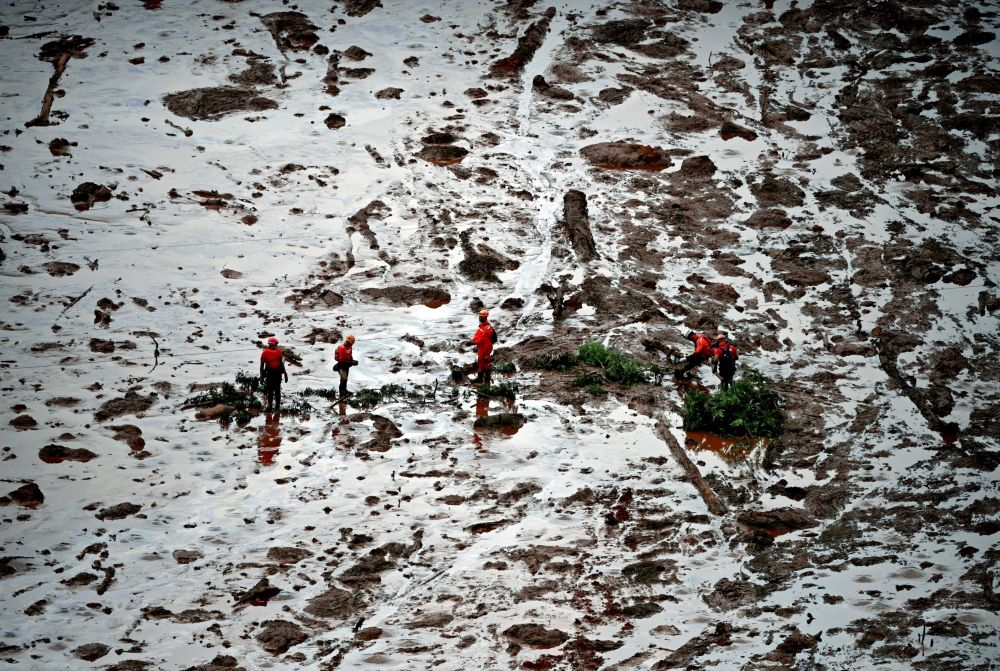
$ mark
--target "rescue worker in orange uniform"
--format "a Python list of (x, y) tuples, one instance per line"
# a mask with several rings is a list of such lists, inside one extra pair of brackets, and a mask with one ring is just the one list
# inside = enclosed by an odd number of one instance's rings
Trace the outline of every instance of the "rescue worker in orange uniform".
[(279, 411), (281, 402), (281, 382), (283, 377), (285, 382), (288, 383), (288, 376), (284, 366), (283, 352), (277, 347), (278, 343), (277, 338), (271, 337), (268, 341), (268, 347), (262, 351), (260, 359), (260, 377), (264, 385), (266, 412)]
[(738, 353), (736, 347), (728, 342), (726, 332), (718, 332), (715, 337), (715, 341), (713, 344), (713, 371), (716, 371), (720, 378), (720, 388), (724, 390), (728, 388), (731, 384), (736, 371), (736, 362), (738, 359)]
[(479, 327), (472, 339), (472, 343), (477, 347), (478, 355), (477, 367), (478, 373), (474, 383), (491, 384), (491, 361), (493, 346), (497, 340), (496, 334), (488, 319), (489, 311), (484, 309), (479, 312)]
[(688, 356), (686, 362), (682, 368), (675, 370), (675, 377), (682, 378), (686, 376), (689, 371), (711, 359), (713, 354), (711, 342), (706, 335), (700, 333), (688, 332), (685, 337), (693, 343), (695, 348), (691, 355)]
[(334, 370), (338, 372), (340, 377), (339, 391), (340, 399), (345, 399), (349, 394), (347, 390), (347, 385), (350, 367), (359, 364), (353, 357), (353, 353), (352, 348), (357, 339), (352, 335), (348, 335), (343, 342), (335, 351), (335, 361)]

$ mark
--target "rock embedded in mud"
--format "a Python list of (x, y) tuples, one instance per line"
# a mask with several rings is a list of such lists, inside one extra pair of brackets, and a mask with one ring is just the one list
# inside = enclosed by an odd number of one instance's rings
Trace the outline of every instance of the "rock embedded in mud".
[(76, 210), (81, 211), (87, 210), (95, 204), (101, 202), (108, 202), (112, 197), (112, 193), (109, 187), (91, 182), (85, 182), (78, 185), (71, 194), (70, 199)]
[(384, 632), (380, 627), (367, 627), (360, 630), (356, 633), (355, 638), (361, 641), (371, 641), (380, 638)]
[(281, 592), (280, 588), (271, 585), (268, 578), (264, 577), (259, 580), (256, 584), (244, 592), (233, 594), (236, 604), (261, 603), (266, 602)]
[(759, 596), (759, 587), (747, 581), (739, 581), (723, 578), (716, 583), (712, 592), (703, 596), (704, 601), (713, 609), (721, 611), (727, 611), (754, 603)]
[(346, 590), (334, 587), (310, 599), (303, 611), (317, 617), (345, 620), (349, 619), (360, 609), (364, 606), (364, 602), (360, 594)]
[(40, 460), (47, 463), (59, 463), (63, 461), (69, 461), (86, 462), (96, 457), (95, 453), (85, 448), (69, 448), (54, 444), (44, 446), (40, 449), (38, 455)]
[(95, 414), (95, 419), (100, 422), (127, 414), (138, 414), (152, 407), (158, 397), (157, 393), (151, 393), (147, 396), (143, 396), (134, 390), (129, 390), (124, 397), (113, 399), (104, 403)]
[(737, 522), (746, 526), (776, 532), (784, 532), (814, 527), (820, 524), (817, 520), (803, 510), (792, 508), (780, 508), (766, 511), (749, 511), (741, 513), (737, 518)]
[(278, 102), (259, 95), (253, 89), (225, 86), (192, 89), (165, 95), (163, 101), (168, 110), (176, 115), (196, 120), (218, 120), (229, 114), (248, 111), (262, 111), (278, 108)]
[(757, 199), (761, 207), (781, 206), (788, 207), (802, 206), (805, 199), (805, 192), (789, 180), (771, 175), (767, 175), (761, 182), (750, 185), (750, 190)]
[(119, 520), (137, 513), (142, 509), (141, 505), (126, 502), (102, 509), (95, 514), (96, 518), (103, 521), (110, 520)]
[(324, 119), (324, 124), (331, 130), (344, 127), (346, 123), (346, 118), (342, 115), (335, 113), (331, 113)]
[(217, 655), (208, 663), (202, 664), (186, 668), (182, 671), (246, 671), (245, 667), (239, 666), (236, 658), (230, 655)]
[(525, 424), (526, 420), (524, 416), (519, 413), (501, 413), (496, 415), (478, 417), (474, 423), (474, 429), (481, 430), (492, 430), (519, 429)]
[(444, 166), (460, 163), (470, 151), (459, 146), (449, 145), (427, 145), (414, 155), (419, 158), (428, 162)]
[(48, 262), (42, 266), (51, 277), (64, 277), (71, 276), (80, 270), (80, 266), (76, 264), (68, 262)]
[(196, 550), (175, 550), (171, 555), (178, 564), (188, 564), (202, 558), (204, 554), (200, 551)]
[(599, 143), (586, 146), (580, 149), (580, 154), (593, 165), (607, 169), (632, 169), (656, 171), (660, 171), (668, 167), (673, 163), (669, 153), (661, 148), (619, 141)]
[(641, 19), (623, 19), (609, 22), (595, 26), (592, 30), (592, 39), (596, 42), (606, 44), (614, 44), (622, 46), (631, 46), (643, 41), (646, 37), (646, 32), (653, 26), (651, 22)]
[(450, 623), (454, 618), (453, 614), (446, 612), (435, 612), (422, 615), (406, 623), (406, 628), (411, 630), (420, 629), (435, 629), (443, 627)]
[(451, 301), (451, 294), (443, 289), (431, 287), (422, 288), (406, 286), (393, 286), (391, 287), (375, 287), (362, 289), (360, 293), (371, 300), (382, 301), (401, 306), (428, 305), (443, 305)]
[(724, 140), (729, 140), (738, 137), (750, 142), (756, 141), (758, 135), (754, 131), (729, 121), (724, 121), (721, 126), (719, 132), (720, 137)]
[(716, 173), (717, 169), (713, 161), (707, 156), (702, 155), (698, 156), (689, 157), (683, 160), (680, 170), (678, 171), (680, 176), (690, 180), (709, 179)]
[(349, 16), (354, 17), (360, 17), (367, 14), (377, 7), (382, 7), (380, 0), (344, 0), (343, 4), (345, 13)]
[(9, 421), (9, 425), (20, 431), (36, 428), (39, 422), (29, 415), (19, 415)]
[(78, 142), (71, 142), (64, 138), (56, 138), (51, 140), (48, 146), (52, 156), (71, 156), (70, 147), (78, 146)]
[(793, 223), (784, 210), (775, 208), (762, 208), (754, 212), (744, 223), (748, 226), (755, 229), (774, 228), (784, 229), (790, 227)]
[(99, 643), (89, 643), (80, 646), (71, 651), (73, 656), (84, 661), (92, 662), (106, 655), (110, 650), (109, 646)]
[(376, 92), (375, 95), (376, 99), (386, 100), (391, 99), (398, 100), (403, 92), (403, 89), (394, 87), (387, 87)]
[(557, 629), (551, 629), (537, 623), (526, 623), (511, 626), (503, 632), (505, 636), (519, 644), (541, 649), (553, 648), (563, 644), (571, 637), (567, 634)]
[(575, 95), (567, 89), (549, 84), (542, 75), (536, 75), (533, 79), (532, 84), (532, 88), (541, 95), (556, 100), (571, 100), (575, 98)]
[(284, 654), (290, 648), (307, 640), (308, 636), (298, 624), (283, 620), (269, 620), (262, 623), (261, 630), (255, 639), (260, 642), (264, 650), (274, 655)]
[(267, 559), (282, 564), (294, 564), (307, 558), (313, 556), (313, 552), (304, 548), (288, 547), (273, 547), (268, 550)]
[(45, 498), (41, 490), (35, 483), (31, 482), (11, 491), (4, 497), (0, 497), (0, 505), (6, 505), (12, 502), (18, 505), (29, 508), (36, 508), (42, 504)]

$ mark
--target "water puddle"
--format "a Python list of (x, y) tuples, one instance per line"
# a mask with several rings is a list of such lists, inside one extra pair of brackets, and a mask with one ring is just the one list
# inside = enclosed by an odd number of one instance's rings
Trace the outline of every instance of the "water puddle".
[(767, 439), (742, 437), (730, 438), (725, 438), (713, 433), (696, 431), (686, 432), (685, 447), (690, 451), (709, 451), (719, 456), (727, 463), (742, 462), (746, 461), (751, 453), (759, 447), (766, 447)]
[(282, 437), (279, 424), (281, 418), (280, 413), (269, 413), (265, 415), (265, 422), (258, 434), (257, 440), (258, 452), (256, 461), (262, 465), (272, 465), (278, 452), (282, 441)]

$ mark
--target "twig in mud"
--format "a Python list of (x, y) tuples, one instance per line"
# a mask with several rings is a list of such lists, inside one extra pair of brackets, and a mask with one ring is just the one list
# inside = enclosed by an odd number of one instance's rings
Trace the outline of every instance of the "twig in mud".
[(169, 126), (175, 129), (180, 131), (187, 137), (191, 137), (193, 134), (193, 130), (182, 127), (174, 123), (168, 119), (165, 119), (165, 123)]
[(57, 317), (56, 320), (57, 321), (70, 309), (83, 299), (85, 297), (86, 297), (93, 288), (93, 284), (92, 286), (86, 289), (83, 293), (76, 297), (70, 300), (70, 301), (64, 308)]

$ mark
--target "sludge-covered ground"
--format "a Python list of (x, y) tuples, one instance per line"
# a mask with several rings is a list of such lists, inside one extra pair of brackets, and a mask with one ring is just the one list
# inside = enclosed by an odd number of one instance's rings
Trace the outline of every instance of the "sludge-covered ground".
[[(0, 11), (4, 71), (0, 138), (3, 409), (0, 571), (3, 664), (26, 669), (480, 668), (484, 669), (855, 668), (986, 669), (997, 656), (997, 216), (998, 15), (990, 3), (739, 2), (503, 3), (161, 2), (15, 4)], [(772, 445), (722, 446), (680, 430), (681, 393), (669, 381), (590, 395), (567, 374), (536, 370), (530, 360), (596, 340), (666, 368), (688, 329), (732, 333), (744, 363), (770, 375), (786, 402), (787, 432)], [(333, 387), (332, 350), (347, 332), (359, 337), (351, 387), (418, 386), (430, 395), (363, 408), (314, 398), (307, 416), (256, 415), (246, 426), (199, 419), (185, 399), (256, 365), (259, 344), (273, 333), (297, 358), (286, 392)], [(512, 406), (451, 386), (451, 370), (472, 362), (471, 338), (479, 308), (490, 308), (520, 393)], [(712, 511), (660, 431), (686, 450), (726, 510)], [(475, 429), (477, 417), (520, 414), (520, 429)], [(556, 320), (549, 301), (561, 289), (566, 309)], [(706, 368), (697, 383), (718, 386)]]

